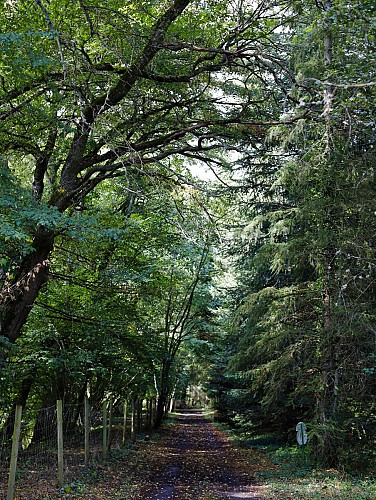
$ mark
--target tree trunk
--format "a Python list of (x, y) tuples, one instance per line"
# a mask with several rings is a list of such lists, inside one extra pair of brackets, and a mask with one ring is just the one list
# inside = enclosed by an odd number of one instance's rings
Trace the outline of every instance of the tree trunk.
[(336, 375), (337, 370), (335, 360), (335, 354), (336, 348), (333, 337), (332, 325), (333, 321), (331, 308), (332, 294), (328, 282), (324, 290), (323, 307), (322, 355), (322, 389), (319, 398), (319, 420), (322, 428), (321, 435), (321, 441), (318, 445), (318, 455), (322, 463), (325, 463), (330, 466), (335, 464), (336, 456), (336, 450), (334, 444), (334, 437), (331, 423), (336, 415), (337, 400)]
[[(46, 283), (49, 272), (49, 264), (48, 257), (53, 247), (54, 239), (54, 233), (41, 227), (37, 231), (33, 244), (34, 251), (27, 256), (21, 264), (17, 273), (11, 285), (0, 292), (0, 335), (6, 337), (10, 343), (15, 343), (18, 338), (32, 308), (42, 286)], [(0, 352), (0, 362), (5, 360), (8, 356), (8, 352), (4, 350)]]
[(167, 394), (163, 393), (161, 393), (159, 397), (157, 402), (156, 415), (155, 419), (154, 426), (155, 429), (159, 428), (163, 420), (164, 415), (165, 413), (165, 409), (167, 402)]
[(142, 416), (143, 406), (143, 399), (141, 396), (137, 401), (137, 434), (139, 434), (142, 432), (143, 422)]
[[(328, 208), (324, 216), (323, 225), (324, 231), (331, 234), (332, 240), (328, 241), (324, 253), (323, 299), (322, 336), (321, 344), (322, 360), (321, 374), (322, 388), (318, 403), (319, 419), (322, 428), (321, 441), (318, 445), (317, 453), (322, 463), (331, 466), (336, 465), (338, 458), (338, 442), (335, 434), (337, 413), (339, 376), (337, 355), (338, 347), (338, 340), (335, 331), (337, 327), (333, 315), (333, 304), (335, 296), (336, 280), (336, 260), (337, 250), (335, 246), (336, 220), (336, 215), (333, 209)], [(323, 115), (325, 122), (325, 136), (326, 146), (325, 153), (327, 160), (324, 175), (326, 182), (322, 195), (325, 205), (330, 200), (334, 200), (336, 196), (332, 181), (334, 173), (331, 172), (332, 142), (333, 125), (331, 119), (334, 97), (334, 89), (330, 84), (324, 91), (323, 100), (324, 104)], [(326, 29), (324, 39), (324, 55), (326, 68), (331, 68), (333, 57), (332, 27), (330, 20), (325, 19)], [(325, 0), (324, 10), (327, 14), (332, 7), (332, 0)]]
[(136, 439), (136, 397), (134, 396), (132, 396), (131, 403), (131, 442), (134, 443)]
[(167, 408), (169, 392), (169, 378), (171, 365), (171, 361), (165, 359), (162, 364), (161, 381), (159, 394), (157, 402), (156, 414), (155, 418), (154, 427), (156, 430), (161, 424)]

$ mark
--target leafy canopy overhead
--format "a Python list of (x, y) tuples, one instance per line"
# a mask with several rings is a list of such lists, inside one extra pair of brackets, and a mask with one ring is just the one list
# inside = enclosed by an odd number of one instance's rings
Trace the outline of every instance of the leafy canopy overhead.
[[(203, 3), (178, 0), (171, 2), (113, 2), (108, 6), (101, 3), (67, 2), (66, 6), (54, 0), (48, 3), (38, 0), (29, 9), (29, 3), (22, 1), (5, 8), (2, 23), (1, 63), (3, 68), (3, 83), (1, 93), (1, 134), (4, 154), (31, 155), (36, 168), (29, 179), (35, 197), (44, 199), (62, 210), (78, 202), (100, 182), (106, 179), (140, 170), (150, 175), (148, 164), (154, 164), (152, 175), (174, 176), (166, 163), (156, 168), (165, 159), (178, 154), (197, 159), (209, 158), (215, 148), (243, 133), (247, 136), (256, 133), (250, 126), (254, 121), (259, 122), (261, 101), (253, 99), (260, 81), (271, 93), (280, 91), (272, 85), (273, 80), (288, 78), (288, 73), (276, 47), (265, 53), (262, 37), (271, 36), (279, 23), (263, 2), (258, 6), (243, 2), (239, 7), (214, 0)], [(270, 118), (268, 109), (264, 108), (263, 113), (266, 120)], [(243, 122), (241, 130), (235, 125)]]

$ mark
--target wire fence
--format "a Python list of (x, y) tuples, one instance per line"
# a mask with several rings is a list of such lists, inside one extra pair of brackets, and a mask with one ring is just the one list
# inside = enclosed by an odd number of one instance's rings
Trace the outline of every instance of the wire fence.
[(10, 454), (11, 448), (10, 437), (12, 436), (14, 423), (11, 420), (8, 413), (0, 411), (0, 499), (5, 498), (5, 489), (3, 489), (3, 485), (7, 486), (9, 468), (10, 462)]
[[(14, 449), (14, 436), (16, 435), (17, 427), (14, 409), (5, 413), (0, 413), (0, 499), (27, 498), (22, 495), (22, 490), (26, 484), (40, 491), (44, 490), (48, 484), (61, 487), (77, 479), (84, 468), (93, 465), (106, 458), (109, 449), (118, 449), (133, 441), (136, 426), (138, 431), (150, 425), (151, 419), (147, 412), (152, 405), (139, 406), (137, 414), (135, 405), (118, 404), (113, 406), (111, 402), (105, 402), (101, 409), (91, 408), (87, 401), (81, 404), (62, 406), (60, 420), (59, 415), (58, 404), (32, 412), (24, 410), (19, 428), (19, 437), (17, 449)], [(14, 474), (14, 492), (10, 484), (10, 477)], [(61, 443), (59, 443), (59, 419), (61, 423)], [(15, 459), (17, 467), (11, 469)]]

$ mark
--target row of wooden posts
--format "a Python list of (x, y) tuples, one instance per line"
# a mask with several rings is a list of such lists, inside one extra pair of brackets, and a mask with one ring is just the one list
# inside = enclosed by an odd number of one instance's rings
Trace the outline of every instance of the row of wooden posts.
[[(155, 399), (150, 399), (144, 400), (137, 398), (132, 398), (130, 401), (131, 412), (130, 425), (130, 438), (133, 443), (136, 439), (137, 434), (141, 432), (142, 428), (151, 429), (154, 422), (156, 407)], [(14, 500), (15, 494), (17, 463), (19, 450), (22, 418), (22, 406), (17, 406), (15, 414), (14, 429), (12, 437), (12, 445), (7, 494), (7, 500)], [(59, 488), (64, 486), (64, 435), (63, 404), (62, 400), (57, 400), (57, 480)], [(111, 441), (111, 434), (113, 426), (113, 404), (111, 400), (105, 400), (102, 405), (102, 456), (103, 460), (107, 459), (108, 454)], [(89, 397), (85, 395), (84, 406), (84, 446), (85, 466), (90, 465), (90, 434), (91, 430), (90, 413), (90, 404)], [(123, 410), (122, 437), (122, 445), (125, 446), (127, 440), (128, 406), (128, 401), (125, 400)], [(143, 409), (146, 410), (146, 417), (143, 421)]]

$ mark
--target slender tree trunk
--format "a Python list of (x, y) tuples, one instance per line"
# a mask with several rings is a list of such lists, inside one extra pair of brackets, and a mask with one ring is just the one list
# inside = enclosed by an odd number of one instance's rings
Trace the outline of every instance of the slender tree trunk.
[[(322, 389), (319, 401), (319, 420), (322, 427), (322, 440), (319, 453), (321, 460), (329, 465), (335, 465), (337, 455), (336, 451), (335, 438), (332, 424), (336, 417), (338, 401), (338, 391), (339, 375), (336, 356), (337, 350), (337, 344), (333, 314), (333, 303), (334, 291), (333, 286), (335, 278), (332, 271), (335, 262), (331, 259), (331, 265), (327, 264), (327, 271), (324, 283), (323, 310), (322, 341)], [(332, 259), (336, 258), (333, 255)]]
[(132, 396), (131, 403), (131, 441), (132, 443), (135, 442), (136, 438), (136, 397), (134, 396)]
[(153, 402), (152, 398), (148, 398), (146, 401), (146, 411), (147, 409), (146, 415), (147, 413), (146, 420), (146, 424), (147, 430), (150, 430), (152, 426), (152, 418), (153, 406)]
[(109, 404), (108, 411), (108, 429), (107, 440), (108, 446), (107, 445), (108, 452), (111, 448), (112, 442), (112, 434), (113, 414), (113, 401), (111, 397)]
[(137, 432), (139, 435), (142, 431), (143, 421), (142, 417), (143, 405), (143, 400), (140, 396), (137, 401)]
[[(329, 208), (335, 199), (336, 194), (333, 188), (332, 157), (332, 138), (333, 134), (332, 113), (334, 102), (334, 87), (329, 85), (324, 92), (323, 101), (324, 105), (323, 114), (325, 121), (325, 153), (326, 159), (324, 177), (323, 201), (327, 212), (324, 216), (323, 225), (324, 231), (330, 234), (331, 239), (324, 251), (323, 301), (322, 330), (321, 350), (322, 354), (322, 388), (318, 403), (319, 419), (322, 428), (321, 441), (318, 446), (318, 453), (320, 460), (330, 466), (335, 465), (337, 461), (337, 441), (333, 424), (337, 417), (339, 375), (338, 364), (338, 344), (333, 305), (336, 295), (336, 258), (337, 250), (335, 246), (335, 237), (337, 217), (333, 209)], [(326, 29), (324, 39), (324, 53), (325, 65), (328, 69), (332, 66), (333, 58), (333, 46), (331, 21), (325, 19)], [(327, 15), (333, 5), (331, 0), (325, 0), (324, 10)]]
[(171, 362), (165, 359), (162, 364), (161, 379), (159, 394), (157, 401), (156, 415), (155, 417), (154, 428), (158, 428), (161, 424), (167, 408), (169, 391), (169, 379), (171, 364)]
[(127, 399), (125, 399), (123, 409), (123, 423), (122, 442), (122, 446), (124, 447), (126, 443), (127, 437), (127, 417), (128, 403)]

